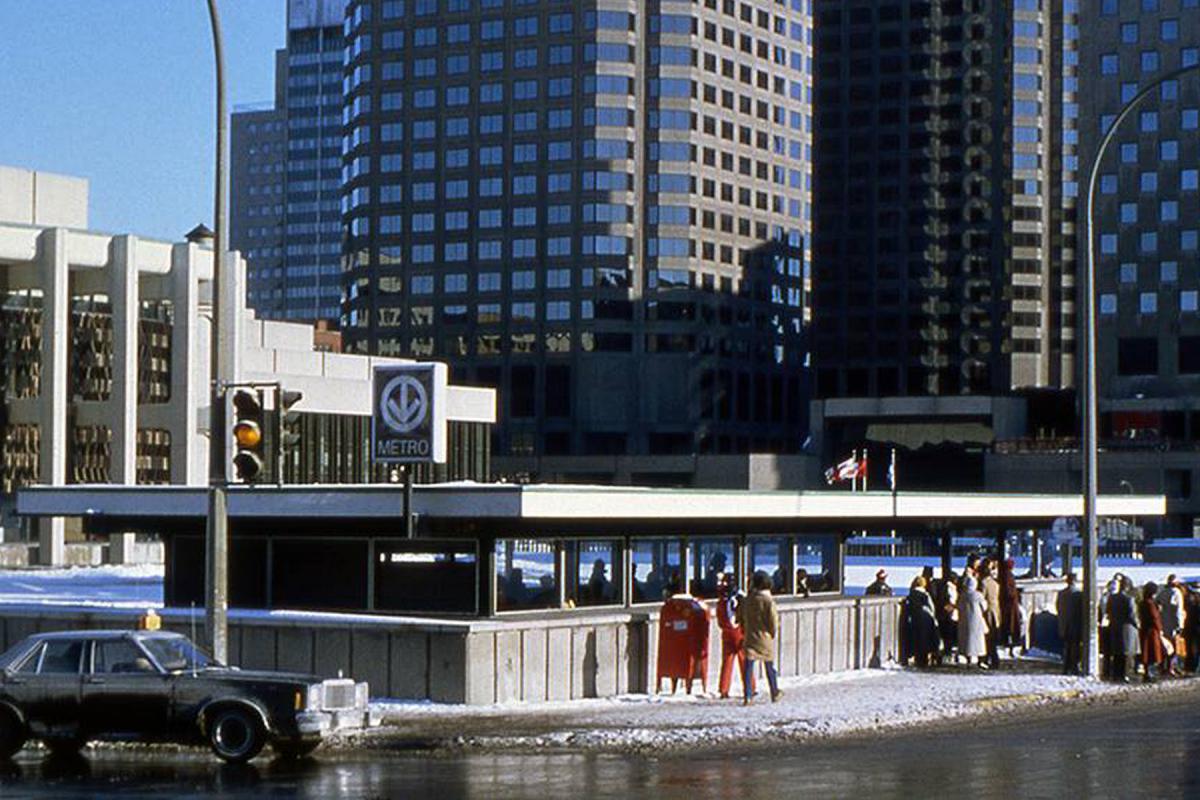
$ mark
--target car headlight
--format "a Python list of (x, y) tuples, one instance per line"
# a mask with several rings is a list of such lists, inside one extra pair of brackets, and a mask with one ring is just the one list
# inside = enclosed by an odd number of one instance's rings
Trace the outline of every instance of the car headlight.
[(321, 684), (313, 684), (308, 686), (305, 707), (311, 710), (320, 710), (322, 706), (323, 693)]

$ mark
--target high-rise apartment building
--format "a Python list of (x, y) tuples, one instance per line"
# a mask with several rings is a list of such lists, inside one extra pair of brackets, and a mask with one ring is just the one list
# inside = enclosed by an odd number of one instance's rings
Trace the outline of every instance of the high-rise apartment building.
[[(351, 0), (346, 13), (344, 204), (347, 303), (342, 323), (346, 350), (445, 359), (458, 379), (498, 387), (501, 405), (495, 461), (517, 470), (544, 457), (797, 451), (802, 443), (807, 404), (805, 315), (810, 222), (811, 18), (802, 0), (636, 2), (632, 0)], [(604, 480), (606, 468), (593, 458), (590, 476)]]
[(826, 398), (949, 395), (999, 396), (1022, 389), (1073, 385), (1076, 155), (1078, 0), (816, 0), (815, 9), (817, 68), (815, 78), (816, 143), (813, 349), (819, 395)]
[[(1096, 201), (1096, 229), (1101, 395), (1112, 400), (1146, 400), (1141, 406), (1169, 412), (1173, 434), (1200, 437), (1200, 415), (1186, 413), (1200, 395), (1200, 187), (1200, 72), (1169, 82), (1145, 100), (1118, 131), (1101, 168)], [(1123, 106), (1146, 84), (1179, 67), (1194, 65), (1200, 60), (1200, 2), (1192, 0), (1096, 0), (1083, 32), (1082, 66), (1094, 77), (1083, 82), (1081, 148), (1085, 164), (1090, 167), (1102, 136)], [(1115, 420), (1118, 435), (1136, 422)], [(1165, 424), (1161, 419), (1148, 426), (1160, 430)]]
[(342, 287), (340, 184), (341, 166), (343, 23), (345, 0), (287, 0), (287, 47), (277, 54), (275, 108), (238, 110), (232, 117), (231, 246), (243, 252), (248, 264), (248, 303), (261, 318), (295, 320), (339, 320)]

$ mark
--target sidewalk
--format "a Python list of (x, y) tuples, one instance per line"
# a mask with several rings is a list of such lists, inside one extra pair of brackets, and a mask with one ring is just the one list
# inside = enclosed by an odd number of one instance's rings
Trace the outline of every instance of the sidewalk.
[(805, 741), (899, 729), (943, 720), (979, 716), (1104, 697), (1167, 691), (1200, 684), (1189, 680), (1168, 681), (1143, 688), (1140, 683), (1124, 686), (1058, 674), (1058, 664), (1029, 658), (1003, 662), (995, 672), (953, 665), (925, 671), (890, 668), (782, 680), (783, 699), (771, 704), (764, 691), (750, 708), (742, 707), (740, 699), (718, 700), (714, 692), (707, 696), (631, 695), (612, 698), (529, 705), (462, 706), (400, 701), (383, 701), (384, 727), (346, 743), (374, 749), (461, 749), (491, 751), (667, 751), (685, 748)]

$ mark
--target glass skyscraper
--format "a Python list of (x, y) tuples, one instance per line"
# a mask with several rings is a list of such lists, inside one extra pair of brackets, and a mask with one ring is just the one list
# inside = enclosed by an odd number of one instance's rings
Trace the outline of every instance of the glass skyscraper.
[(234, 112), (232, 141), (231, 246), (243, 252), (247, 259), (248, 303), (262, 319), (338, 321), (341, 309), (341, 166), (343, 23), (345, 0), (288, 0), (287, 47), (277, 56), (277, 93), (274, 110), (250, 109)]
[(500, 388), (497, 460), (563, 456), (794, 452), (801, 446), (807, 410), (806, 335), (811, 179), (811, 16), (803, 0), (635, 2), (631, 0), (356, 0), (346, 10), (344, 197), (346, 293), (342, 332), (347, 350), (447, 360), (457, 379)]
[[(1174, 437), (1200, 437), (1200, 415), (1190, 410), (1200, 392), (1200, 163), (1200, 74), (1192, 73), (1166, 84), (1145, 100), (1119, 130), (1101, 167), (1096, 204), (1096, 230), (1101, 394), (1119, 403), (1109, 405), (1118, 416), (1110, 423), (1116, 436), (1140, 429)], [(1083, 64), (1092, 78), (1084, 82), (1082, 146), (1086, 165), (1090, 166), (1102, 136), (1126, 102), (1146, 84), (1177, 68), (1196, 64), (1200, 58), (1200, 1), (1190, 0), (1094, 0), (1083, 39)]]
[(816, 274), (814, 354), (818, 394), (828, 398), (935, 395), (1000, 395), (1026, 389), (1070, 387), (1074, 380), (1074, 244), (1078, 162), (1076, 157), (1078, 0), (935, 0), (918, 3), (851, 0), (817, 0)]

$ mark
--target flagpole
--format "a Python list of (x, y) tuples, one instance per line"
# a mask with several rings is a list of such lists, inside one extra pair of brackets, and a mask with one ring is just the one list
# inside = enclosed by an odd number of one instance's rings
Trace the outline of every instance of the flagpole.
[[(896, 450), (894, 446), (890, 451), (889, 483), (892, 496), (893, 514), (894, 525), (897, 515), (897, 491), (896, 468)], [(893, 540), (896, 538), (896, 528), (893, 527), (891, 533)], [(893, 559), (896, 553), (896, 546), (893, 542), (892, 549)]]

